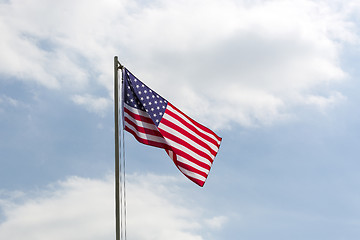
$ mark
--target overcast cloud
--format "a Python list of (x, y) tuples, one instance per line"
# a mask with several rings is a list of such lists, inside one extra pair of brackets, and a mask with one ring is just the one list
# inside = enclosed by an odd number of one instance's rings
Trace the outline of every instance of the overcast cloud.
[[(30, 240), (61, 239), (114, 239), (114, 200), (108, 197), (113, 195), (114, 191), (113, 176), (103, 179), (88, 179), (76, 177), (72, 177), (60, 182), (49, 185), (45, 190), (24, 192), (0, 192), (0, 205), (4, 212), (5, 220), (0, 226), (0, 239), (20, 239), (25, 238)], [(228, 219), (224, 216), (208, 216), (201, 207), (201, 203), (197, 203), (192, 199), (186, 199), (180, 193), (185, 191), (178, 179), (172, 177), (151, 175), (142, 175), (136, 174), (128, 177), (127, 188), (128, 233), (132, 239), (155, 239), (166, 240), (170, 239), (181, 240), (185, 239), (198, 240), (206, 239), (201, 235), (201, 231), (212, 232), (221, 229)]]
[[(332, 84), (345, 80), (347, 75), (342, 68), (339, 60), (343, 44), (359, 42), (354, 15), (359, 9), (356, 1), (313, 1), (307, 0), (285, 1), (195, 1), (183, 0), (174, 2), (160, 0), (151, 2), (106, 0), (100, 4), (96, 1), (63, 1), (55, 3), (43, 0), (29, 1), (15, 0), (1, 4), (0, 28), (2, 32), (0, 74), (23, 81), (33, 81), (49, 88), (57, 88), (78, 104), (88, 103), (87, 109), (101, 115), (110, 107), (108, 103), (112, 97), (112, 72), (111, 65), (113, 56), (118, 54), (120, 60), (143, 81), (196, 118), (218, 128), (229, 128), (232, 123), (244, 126), (264, 125), (290, 119), (295, 115), (293, 109), (300, 105), (312, 105), (323, 110), (346, 99)], [(99, 85), (108, 90), (106, 94), (92, 91)], [(95, 94), (90, 101), (81, 101), (90, 98), (89, 93)]]

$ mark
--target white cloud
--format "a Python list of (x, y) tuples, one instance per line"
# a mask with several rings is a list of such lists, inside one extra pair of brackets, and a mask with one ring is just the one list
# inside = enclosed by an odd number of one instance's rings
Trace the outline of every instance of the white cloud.
[[(46, 189), (37, 192), (6, 194), (0, 191), (0, 196), (8, 195), (0, 201), (0, 205), (6, 218), (0, 225), (0, 239), (20, 239), (25, 238), (29, 240), (66, 239), (109, 239), (114, 238), (114, 191), (113, 176), (103, 179), (88, 179), (76, 177), (71, 177), (64, 181), (59, 182), (50, 186)], [(182, 190), (177, 179), (171, 177), (150, 175), (132, 175), (127, 177), (127, 236), (131, 239), (137, 240), (144, 239), (153, 239), (166, 240), (170, 239), (179, 240), (187, 239), (192, 240), (199, 240), (204, 239), (198, 232), (208, 229), (208, 233), (212, 231), (211, 227), (216, 226), (221, 229), (226, 217), (215, 217), (208, 221), (202, 215), (201, 204), (194, 203), (194, 199), (181, 195)]]
[(79, 105), (85, 106), (88, 111), (91, 112), (97, 113), (99, 115), (104, 116), (105, 113), (108, 108), (112, 103), (109, 99), (102, 97), (97, 97), (87, 94), (83, 95), (74, 95), (72, 98), (73, 102)]
[(19, 105), (19, 101), (13, 98), (9, 97), (5, 95), (0, 95), (0, 105), (3, 104), (5, 104), (15, 107)]
[(307, 96), (305, 100), (304, 101), (310, 105), (314, 105), (318, 107), (321, 111), (325, 111), (329, 106), (333, 106), (336, 103), (346, 100), (346, 97), (341, 94), (342, 93), (336, 92), (332, 92), (329, 97), (314, 95)]
[(216, 229), (221, 229), (223, 225), (227, 222), (228, 218), (225, 216), (218, 216), (214, 217), (210, 219), (206, 220), (206, 222), (211, 228)]
[[(87, 1), (62, 1), (54, 4), (44, 0), (26, 1), (15, 0), (0, 6), (0, 19), (1, 45), (0, 73), (26, 80), (34, 81), (47, 87), (64, 89), (74, 95), (85, 96), (93, 86), (108, 89), (108, 99), (112, 100), (112, 57), (118, 53), (121, 61), (141, 79), (175, 104), (200, 121), (218, 128), (228, 127), (233, 123), (247, 126), (271, 124), (287, 118), (293, 107), (301, 104), (318, 106), (318, 101), (305, 101), (308, 94), (317, 95), (311, 91), (345, 79), (347, 75), (341, 67), (341, 50), (345, 43), (358, 44), (357, 26), (354, 17), (359, 9), (357, 1), (320, 1), (308, 0), (282, 1), (278, 0), (264, 1), (207, 0), (155, 1), (149, 2), (125, 0)], [(328, 89), (331, 93), (337, 89)]]

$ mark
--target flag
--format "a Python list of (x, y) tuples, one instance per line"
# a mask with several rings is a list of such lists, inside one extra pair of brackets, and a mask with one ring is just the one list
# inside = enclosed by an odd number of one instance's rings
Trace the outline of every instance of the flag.
[(138, 79), (129, 71), (123, 67), (123, 105), (124, 129), (130, 133), (141, 143), (164, 149), (179, 170), (188, 178), (195, 183), (202, 187), (206, 180), (216, 155), (219, 149), (221, 138), (208, 128), (198, 123), (186, 115)]

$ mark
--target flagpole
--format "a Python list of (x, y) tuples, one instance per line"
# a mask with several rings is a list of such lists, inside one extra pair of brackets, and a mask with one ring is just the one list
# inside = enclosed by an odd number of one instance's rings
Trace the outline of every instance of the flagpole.
[(119, 171), (119, 82), (118, 75), (119, 65), (118, 58), (116, 55), (114, 58), (114, 103), (115, 125), (115, 207), (116, 229), (116, 240), (120, 240), (120, 195), (119, 191), (120, 189), (120, 185), (119, 178), (120, 180)]

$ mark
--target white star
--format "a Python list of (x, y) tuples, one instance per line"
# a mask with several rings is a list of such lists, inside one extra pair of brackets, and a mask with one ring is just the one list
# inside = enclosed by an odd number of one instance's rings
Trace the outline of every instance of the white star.
[(147, 93), (147, 90), (144, 90), (144, 93)]
[(141, 95), (142, 92), (140, 91), (137, 92)]
[(155, 117), (158, 115), (154, 114), (152, 115)]
[(129, 100), (132, 102), (135, 100), (131, 99)]
[(157, 120), (156, 118), (156, 122), (159, 122), (158, 118)]
[(143, 102), (144, 98), (143, 97), (140, 98)]
[(146, 96), (146, 99), (149, 99), (149, 96)]
[(136, 85), (136, 88), (139, 88), (139, 85)]
[(157, 109), (159, 110), (160, 108), (158, 105)]
[(151, 108), (151, 111), (154, 111), (154, 108)]
[(162, 115), (162, 112), (160, 112), (159, 115)]
[(159, 95), (156, 95), (157, 98), (159, 98)]
[(152, 94), (152, 98), (155, 98), (154, 94), (153, 96)]
[(148, 102), (149, 105), (152, 105), (152, 102)]
[(157, 104), (157, 101), (154, 101), (155, 104)]

